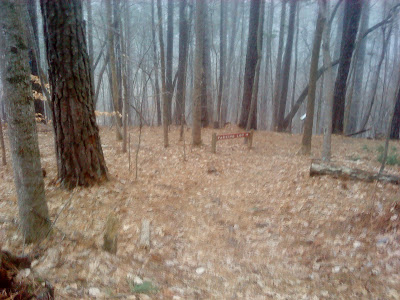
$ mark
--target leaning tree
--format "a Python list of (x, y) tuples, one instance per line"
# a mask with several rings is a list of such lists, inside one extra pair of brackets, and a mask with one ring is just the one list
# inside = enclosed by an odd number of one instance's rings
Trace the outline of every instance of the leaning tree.
[(58, 173), (59, 179), (63, 187), (72, 188), (78, 185), (83, 186), (89, 186), (109, 178), (101, 146), (99, 132), (95, 117), (94, 96), (91, 71), (85, 36), (85, 29), (82, 12), (82, 2), (78, 0), (62, 0), (58, 1), (48, 0), (41, 0), (40, 2), (43, 18), (43, 23), (51, 92), (51, 105), (53, 116), (53, 123), (55, 135), (55, 143)]

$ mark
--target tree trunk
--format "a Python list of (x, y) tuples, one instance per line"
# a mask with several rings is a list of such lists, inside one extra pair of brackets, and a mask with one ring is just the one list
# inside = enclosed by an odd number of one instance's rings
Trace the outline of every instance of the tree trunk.
[[(261, 0), (251, 0), (250, 7), (249, 29), (248, 38), (246, 60), (244, 79), (244, 83), (243, 92), (241, 114), (239, 124), (240, 128), (246, 128), (247, 122), (249, 116), (252, 96), (252, 91), (254, 82), (255, 72), (257, 61), (257, 34), (259, 19), (259, 15)], [(257, 129), (257, 117), (255, 113), (251, 124), (251, 128)]]
[(278, 50), (276, 66), (274, 88), (272, 104), (273, 108), (272, 118), (272, 122), (271, 124), (272, 130), (277, 130), (278, 120), (279, 102), (282, 83), (282, 78), (281, 74), (282, 70), (282, 62), (284, 43), (285, 28), (286, 10), (286, 4), (287, 0), (282, 1), (280, 20), (280, 26)]
[(119, 118), (119, 109), (118, 111), (119, 103), (119, 91), (117, 79), (116, 61), (114, 47), (114, 32), (112, 18), (111, 0), (109, 1), (105, 1), (106, 5), (107, 23), (107, 31), (108, 47), (108, 51), (110, 58), (109, 62), (111, 71), (111, 83), (112, 101), (114, 109), (113, 108), (114, 119), (116, 130), (116, 136), (117, 140), (122, 140), (122, 133)]
[(88, 48), (89, 60), (92, 73), (93, 75), (94, 69), (94, 54), (93, 35), (93, 25), (92, 6), (92, 0), (86, 0), (87, 2), (88, 25), (87, 27), (88, 41)]
[(341, 45), (340, 60), (334, 91), (333, 121), (333, 133), (343, 133), (344, 112), (345, 108), (346, 85), (353, 52), (361, 13), (362, 1), (360, 0), (349, 0), (345, 2), (345, 13), (343, 21), (343, 29)]
[[(359, 41), (359, 45), (355, 54), (355, 62), (354, 85), (353, 92), (352, 101), (349, 114), (348, 125), (346, 129), (346, 133), (352, 133), (356, 131), (360, 116), (361, 103), (363, 87), (364, 69), (365, 60), (366, 52), (366, 48), (367, 40), (363, 39)], [(362, 5), (362, 12), (360, 28), (360, 33), (359, 35), (361, 39), (363, 35), (368, 28), (369, 19), (370, 11), (370, 1), (366, 0)]]
[(152, 0), (151, 5), (152, 30), (152, 34), (153, 54), (153, 59), (155, 83), (155, 95), (157, 114), (157, 126), (161, 126), (162, 122), (161, 121), (161, 113), (160, 96), (159, 77), (158, 60), (157, 53), (156, 36), (155, 38), (156, 32), (155, 23), (154, 4), (154, 0)]
[[(331, 58), (330, 53), (330, 38), (331, 26), (330, 22), (327, 22), (323, 34), (323, 44), (322, 48), (323, 52), (323, 60), (324, 66), (327, 70), (324, 76), (324, 89), (325, 107), (324, 111), (325, 113), (323, 129), (324, 135), (323, 139), (322, 160), (325, 162), (329, 162), (331, 158), (331, 145), (332, 123), (333, 101), (333, 74)], [(321, 4), (322, 12), (327, 19), (328, 13), (327, 5), (327, 0), (321, 0)]]
[(201, 0), (196, 0), (196, 19), (195, 32), (196, 40), (195, 57), (194, 74), (195, 78), (194, 82), (193, 99), (193, 118), (192, 141), (193, 145), (197, 146), (201, 144), (201, 106), (201, 102), (203, 94), (203, 87), (206, 83), (204, 82), (205, 76), (204, 63), (205, 33), (205, 15), (207, 7), (205, 1)]
[(288, 86), (289, 82), (289, 76), (292, 56), (293, 40), (295, 24), (296, 8), (298, 0), (290, 0), (289, 24), (288, 29), (288, 34), (286, 44), (285, 54), (284, 56), (283, 63), (282, 82), (280, 96), (278, 112), (278, 131), (283, 131), (283, 126), (284, 118), (286, 107)]
[(78, 185), (83, 186), (89, 186), (100, 182), (109, 178), (101, 146), (100, 138), (94, 111), (94, 96), (83, 22), (82, 9), (82, 2), (78, 0), (72, 0), (67, 4), (61, 1), (41, 0), (41, 6), (43, 17), (44, 32), (51, 91), (51, 103), (53, 115), (53, 123), (55, 135), (56, 153), (58, 176), (62, 185), (68, 188), (72, 188)]
[(168, 105), (168, 124), (171, 124), (172, 118), (172, 110), (173, 88), (174, 90), (173, 83), (172, 73), (173, 61), (173, 16), (174, 0), (168, 0), (168, 4), (167, 13), (168, 13), (167, 20), (167, 38), (166, 61), (166, 82)]
[(178, 75), (177, 88), (176, 103), (176, 107), (175, 120), (177, 125), (181, 125), (185, 123), (185, 105), (186, 87), (187, 67), (188, 45), (188, 31), (189, 33), (188, 23), (185, 10), (187, 5), (187, 0), (181, 0), (179, 3), (179, 14), (180, 18), (179, 25), (179, 56)]
[(220, 3), (220, 62), (219, 85), (218, 97), (217, 108), (217, 117), (218, 127), (220, 128), (223, 126), (222, 121), (222, 115), (221, 106), (223, 97), (224, 87), (225, 65), (226, 57), (225, 59), (226, 51), (226, 9), (227, 1), (221, 0)]
[(127, 135), (128, 128), (129, 116), (130, 90), (131, 72), (130, 71), (131, 62), (130, 57), (130, 50), (131, 46), (130, 31), (131, 27), (130, 23), (131, 17), (130, 19), (129, 7), (125, 1), (124, 16), (124, 33), (122, 41), (123, 66), (122, 70), (123, 72), (122, 76), (123, 82), (124, 95), (123, 112), (123, 143), (122, 152), (126, 154), (127, 150), (128, 134)]
[(118, 105), (114, 111), (118, 111), (117, 118), (118, 123), (121, 129), (123, 125), (122, 122), (123, 96), (122, 85), (122, 59), (121, 42), (122, 44), (121, 35), (121, 10), (120, 8), (121, 4), (120, 0), (112, 0), (113, 9), (113, 23), (112, 23), (114, 39), (115, 59), (116, 77), (116, 81), (118, 89)]
[(163, 109), (162, 116), (163, 128), (164, 146), (165, 148), (169, 146), (168, 135), (168, 127), (169, 123), (168, 118), (168, 99), (166, 81), (165, 61), (164, 48), (163, 32), (162, 19), (162, 15), (161, 0), (157, 0), (158, 21), (159, 33), (160, 54), (161, 62), (161, 71), (162, 89)]
[(393, 139), (398, 139), (400, 138), (399, 134), (400, 130), (400, 84), (398, 84), (397, 98), (392, 122), (390, 128), (391, 126), (390, 138)]
[(47, 205), (45, 199), (45, 192), (40, 160), (40, 155), (34, 113), (34, 107), (30, 82), (30, 75), (28, 59), (28, 44), (24, 33), (23, 14), (23, 2), (15, 0), (1, 0), (0, 5), (0, 35), (4, 39), (5, 49), (4, 53), (6, 62), (1, 71), (4, 91), (4, 97), (8, 111), (9, 138), (10, 142), (14, 174), (14, 178), (18, 199), (20, 226), (26, 242), (36, 241), (46, 236), (50, 229), (50, 224)]
[[(259, 16), (259, 20), (257, 32), (257, 61), (255, 71), (255, 76), (253, 85), (252, 96), (249, 114), (246, 126), (246, 130), (249, 131), (253, 122), (254, 122), (254, 117), (257, 113), (257, 105), (258, 91), (260, 71), (261, 61), (262, 57), (261, 50), (262, 52), (263, 34), (264, 12), (265, 7), (265, 3), (263, 0), (260, 5)], [(247, 138), (246, 141), (247, 143)]]
[[(27, 0), (27, 5), (29, 16), (30, 21), (32, 26), (33, 34), (32, 40), (39, 45), (38, 28), (37, 17), (36, 0)], [(39, 77), (38, 62), (36, 58), (34, 49), (35, 45), (32, 42), (31, 48), (29, 52), (29, 62), (32, 75)], [(40, 114), (44, 123), (45, 121), (45, 110), (44, 101), (38, 99), (34, 99), (35, 114)], [(42, 93), (40, 86), (38, 93)]]
[(307, 110), (303, 136), (302, 141), (302, 154), (310, 155), (311, 151), (311, 145), (313, 125), (314, 116), (315, 98), (317, 79), (318, 65), (320, 54), (322, 36), (325, 24), (325, 16), (322, 11), (323, 7), (319, 7), (318, 15), (314, 37), (312, 53), (310, 71), (309, 87), (308, 92)]
[[(204, 33), (203, 62), (203, 66), (204, 70), (203, 77), (202, 93), (201, 104), (201, 123), (202, 127), (207, 127), (209, 124), (213, 114), (213, 99), (211, 89), (212, 84), (211, 77), (211, 40), (209, 26), (209, 22), (210, 22), (207, 9), (204, 12)], [(205, 2), (205, 6), (208, 7), (208, 0), (201, 0)]]

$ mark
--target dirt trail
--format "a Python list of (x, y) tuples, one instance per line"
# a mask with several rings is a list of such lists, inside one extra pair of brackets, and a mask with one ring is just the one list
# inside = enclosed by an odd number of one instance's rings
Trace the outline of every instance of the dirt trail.
[[(252, 150), (248, 151), (241, 139), (222, 141), (217, 143), (217, 154), (211, 154), (210, 147), (212, 130), (203, 130), (203, 147), (193, 149), (189, 143), (191, 132), (186, 130), (186, 162), (183, 161), (183, 142), (178, 142), (179, 128), (172, 128), (170, 134), (171, 145), (167, 150), (162, 147), (162, 128), (144, 128), (139, 158), (138, 181), (134, 175), (134, 167), (129, 174), (127, 155), (120, 152), (121, 145), (115, 142), (113, 131), (102, 129), (101, 138), (112, 181), (89, 189), (77, 189), (70, 203), (57, 222), (55, 234), (42, 245), (45, 250), (42, 258), (34, 263), (33, 271), (53, 281), (59, 299), (109, 298), (116, 297), (132, 299), (146, 298), (130, 292), (134, 276), (151, 281), (158, 289), (157, 294), (149, 294), (154, 299), (400, 299), (400, 234), (397, 226), (400, 211), (395, 204), (400, 198), (398, 186), (337, 180), (329, 177), (309, 178), (308, 174), (311, 158), (296, 155), (301, 141), (301, 136), (256, 131)], [(15, 224), (18, 216), (11, 167), (0, 169), (0, 235), (4, 248), (21, 253), (23, 243)], [(373, 171), (379, 168), (375, 150), (382, 142), (369, 140), (334, 137), (333, 142), (334, 159), (337, 163)], [(51, 132), (40, 132), (42, 163), (47, 170), (46, 189), (52, 220), (71, 196), (50, 183), (56, 176), (52, 136)], [(116, 257), (101, 251), (103, 226), (110, 211), (115, 211), (121, 221), (118, 249)], [(151, 250), (140, 249), (138, 245), (141, 223), (144, 218), (151, 220)], [(313, 156), (319, 157), (322, 137), (316, 137), (313, 146)], [(138, 129), (131, 129), (132, 146), (136, 147)], [(234, 126), (219, 132), (230, 133), (238, 131)], [(399, 174), (399, 168), (389, 167), (390, 173)], [(23, 250), (30, 251), (31, 245)], [(132, 163), (135, 157), (133, 149)]]

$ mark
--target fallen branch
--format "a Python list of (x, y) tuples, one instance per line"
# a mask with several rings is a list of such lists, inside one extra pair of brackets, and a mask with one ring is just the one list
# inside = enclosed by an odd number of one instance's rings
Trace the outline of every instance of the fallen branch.
[(310, 171), (310, 177), (315, 176), (329, 175), (337, 178), (358, 180), (362, 181), (371, 182), (375, 181), (375, 180), (387, 183), (390, 183), (398, 185), (400, 184), (400, 177), (392, 175), (386, 174), (378, 174), (358, 169), (353, 169), (348, 167), (342, 166), (336, 166), (332, 164), (323, 162), (319, 160), (313, 160), (311, 164)]

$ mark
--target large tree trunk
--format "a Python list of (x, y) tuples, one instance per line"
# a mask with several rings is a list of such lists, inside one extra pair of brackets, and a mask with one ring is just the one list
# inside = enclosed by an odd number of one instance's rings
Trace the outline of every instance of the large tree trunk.
[(155, 95), (157, 114), (157, 126), (161, 126), (162, 122), (161, 121), (161, 114), (160, 95), (159, 78), (158, 59), (157, 55), (156, 34), (155, 22), (154, 5), (154, 0), (152, 0), (151, 5), (152, 30), (152, 34), (153, 54), (153, 59), (155, 83)]
[(0, 38), (4, 39), (5, 49), (4, 53), (6, 63), (2, 67), (2, 79), (8, 113), (9, 135), (13, 165), (15, 186), (17, 191), (20, 221), (20, 227), (24, 236), (24, 240), (28, 242), (35, 241), (46, 236), (50, 229), (50, 224), (47, 205), (45, 199), (45, 195), (36, 127), (34, 116), (34, 107), (30, 82), (28, 56), (28, 46), (24, 31), (26, 25), (22, 23), (23, 17), (23, 2), (16, 0), (1, 0), (0, 5)]
[(341, 45), (340, 62), (336, 79), (334, 93), (333, 120), (333, 133), (343, 133), (344, 112), (345, 108), (346, 85), (353, 52), (361, 13), (362, 4), (362, 0), (349, 0), (345, 2), (345, 13), (343, 21), (343, 29)]
[(119, 91), (117, 79), (116, 61), (114, 47), (114, 33), (112, 18), (111, 0), (106, 2), (107, 20), (107, 31), (108, 47), (108, 51), (110, 58), (109, 62), (111, 71), (111, 85), (112, 101), (114, 109), (113, 110), (116, 129), (116, 136), (117, 140), (122, 140), (122, 133), (119, 118), (119, 109), (118, 111), (119, 103)]
[(205, 82), (205, 78), (204, 73), (205, 73), (204, 64), (203, 59), (204, 61), (205, 35), (205, 16), (207, 7), (205, 1), (201, 0), (196, 0), (196, 17), (195, 32), (196, 40), (195, 57), (194, 74), (195, 78), (194, 82), (193, 99), (193, 118), (192, 141), (193, 145), (201, 145), (201, 115), (202, 109), (201, 104)]
[[(244, 83), (243, 92), (241, 113), (239, 123), (240, 128), (246, 128), (247, 122), (249, 116), (251, 103), (253, 86), (254, 82), (255, 72), (257, 61), (257, 34), (259, 19), (259, 15), (261, 0), (251, 0), (250, 7), (249, 29), (248, 38), (246, 60), (244, 79)], [(251, 128), (257, 129), (257, 117), (255, 113), (251, 124)]]
[(169, 146), (168, 135), (168, 128), (169, 124), (168, 113), (168, 99), (166, 81), (165, 58), (163, 33), (162, 18), (162, 13), (161, 0), (157, 0), (158, 21), (159, 33), (160, 54), (161, 62), (161, 70), (162, 92), (163, 107), (162, 118), (163, 128), (164, 146), (165, 148)]
[(283, 61), (282, 83), (281, 87), (279, 105), (277, 117), (278, 123), (278, 131), (283, 131), (283, 126), (284, 118), (286, 107), (287, 99), (287, 95), (289, 80), (291, 62), (292, 56), (293, 40), (295, 24), (296, 8), (297, 4), (297, 0), (290, 0), (289, 24), (288, 29), (288, 35), (287, 37), (285, 53)]
[(108, 178), (107, 170), (101, 146), (100, 138), (94, 111), (94, 96), (83, 22), (82, 9), (82, 3), (78, 0), (72, 0), (67, 3), (63, 1), (41, 0), (45, 40), (49, 70), (50, 87), (52, 92), (51, 101), (55, 139), (58, 176), (62, 185), (68, 188), (72, 188), (78, 185), (83, 186), (89, 186), (102, 181)]
[(187, 0), (182, 0), (179, 4), (179, 14), (180, 18), (179, 25), (179, 54), (178, 77), (177, 86), (176, 105), (175, 120), (177, 125), (181, 125), (185, 123), (185, 104), (186, 88), (187, 66), (188, 44), (188, 36), (189, 34), (188, 23), (185, 10), (187, 5)]
[(323, 7), (319, 7), (318, 15), (314, 37), (312, 53), (310, 71), (309, 87), (308, 92), (307, 110), (305, 123), (303, 136), (302, 141), (302, 153), (308, 155), (311, 151), (311, 145), (313, 125), (314, 116), (315, 98), (317, 79), (318, 65), (320, 54), (322, 36), (325, 24), (325, 16), (322, 11)]

